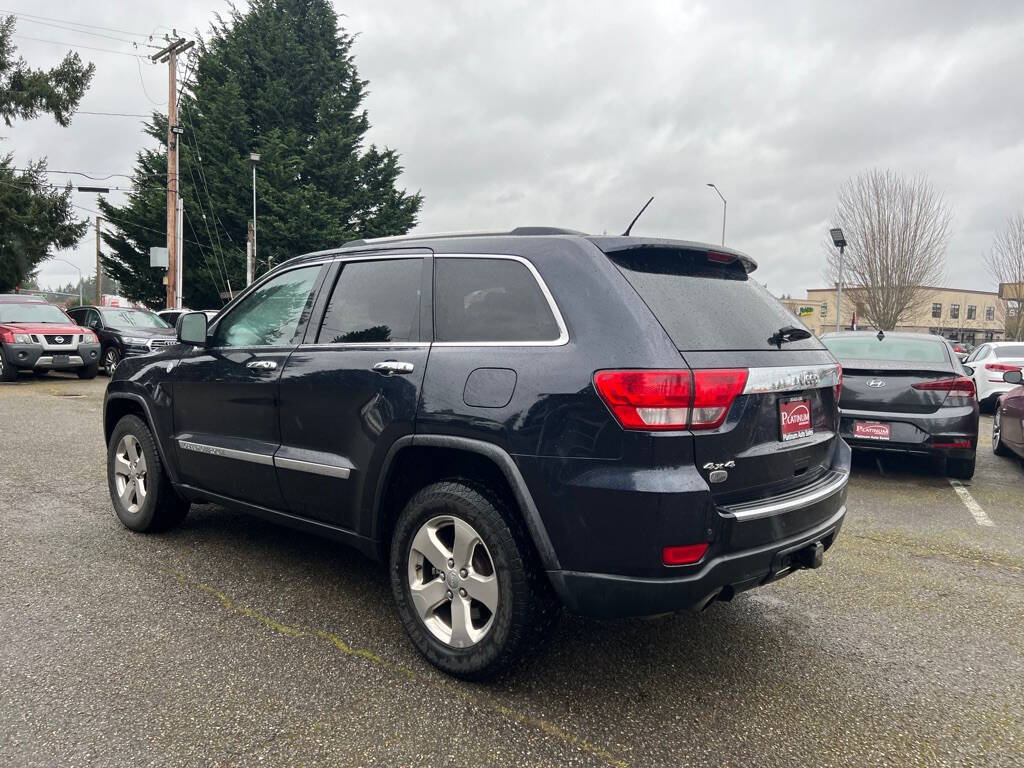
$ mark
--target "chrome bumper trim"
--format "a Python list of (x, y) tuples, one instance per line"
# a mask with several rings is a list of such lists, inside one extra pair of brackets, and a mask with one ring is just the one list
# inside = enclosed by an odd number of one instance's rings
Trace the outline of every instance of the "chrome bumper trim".
[(809, 490), (800, 490), (777, 498), (722, 507), (720, 511), (723, 516), (730, 517), (740, 521), (752, 520), (785, 513), (816, 503), (841, 491), (848, 481), (850, 473), (833, 470), (818, 482)]

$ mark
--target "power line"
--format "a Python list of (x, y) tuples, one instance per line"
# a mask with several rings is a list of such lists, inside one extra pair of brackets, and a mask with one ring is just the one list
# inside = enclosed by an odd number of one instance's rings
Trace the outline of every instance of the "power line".
[(152, 38), (152, 34), (139, 33), (98, 25), (91, 24), (64, 19), (48, 17), (16, 11), (0, 9), (0, 13), (3, 13), (23, 17), (68, 24), (95, 29), (100, 29), (139, 37)]
[(40, 25), (65, 31), (70, 31), (76, 34), (83, 34), (125, 43), (137, 48), (140, 43), (121, 37), (117, 37), (98, 32), (91, 31), (49, 22), (38, 20), (15, 14), (19, 18), (24, 22)]
[(16, 38), (52, 44), (74, 49), (79, 49), (103, 52), (132, 57), (138, 59), (146, 58), (137, 54), (114, 50), (110, 49), (52, 40), (17, 34), (11, 35)]
[[(134, 176), (118, 173), (112, 173), (105, 176), (92, 175), (88, 173), (79, 171), (49, 169), (40, 169), (47, 173), (53, 173), (73, 175), (78, 175), (93, 180), (100, 181), (107, 180), (114, 177), (119, 177), (126, 178), (130, 180), (134, 180)], [(13, 168), (12, 170), (19, 172), (38, 172), (31, 169), (21, 168)]]
[(142, 73), (140, 59), (143, 57), (137, 57), (137, 64), (139, 77), (141, 86), (146, 97), (149, 101), (155, 105), (160, 106), (166, 105), (167, 101), (158, 101), (153, 99), (149, 95), (145, 85)]
[(132, 113), (102, 112), (103, 111), (87, 111), (79, 110), (74, 113), (74, 115), (86, 115), (109, 116), (121, 117), (144, 118), (149, 118), (153, 115), (146, 114)]

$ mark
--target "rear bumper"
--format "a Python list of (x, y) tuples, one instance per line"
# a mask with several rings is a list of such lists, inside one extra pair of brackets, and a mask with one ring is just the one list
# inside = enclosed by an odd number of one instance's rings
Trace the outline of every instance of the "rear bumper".
[[(840, 435), (854, 450), (936, 456), (960, 456), (967, 457), (975, 453), (978, 439), (979, 410), (976, 402), (968, 405), (941, 408), (933, 413), (917, 414), (863, 411), (840, 409)], [(886, 441), (854, 437), (854, 423), (858, 421), (875, 421), (887, 423), (891, 428), (891, 439)]]
[(850, 449), (838, 441), (835, 459), (829, 476), (801, 491), (756, 502), (716, 509), (721, 523), (718, 539), (710, 545), (708, 557), (698, 565), (679, 567), (679, 576), (650, 578), (564, 570), (548, 571), (550, 580), (566, 607), (572, 612), (597, 617), (617, 617), (649, 615), (701, 608), (716, 599), (728, 600), (736, 593), (774, 581), (804, 567), (813, 567), (808, 559), (813, 548), (820, 544), (824, 551), (832, 546), (845, 518), (847, 486), (850, 467)]

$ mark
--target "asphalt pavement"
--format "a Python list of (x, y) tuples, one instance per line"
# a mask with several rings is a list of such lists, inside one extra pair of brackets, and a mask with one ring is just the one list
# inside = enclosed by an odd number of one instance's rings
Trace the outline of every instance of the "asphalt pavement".
[(546, 651), (504, 678), (483, 684), (465, 684), (437, 672), (417, 654), (399, 626), (384, 568), (339, 545), (212, 506), (195, 506), (183, 527), (162, 535), (135, 535), (118, 524), (108, 498), (100, 421), (105, 377), (91, 381), (55, 374), (0, 386), (0, 764), (7, 766), (412, 766), (1024, 766), (1024, 470), (1019, 462), (992, 456), (987, 441), (992, 418), (985, 417), (976, 478), (958, 488), (922, 463), (858, 458), (850, 485), (848, 521), (820, 571), (805, 571), (705, 612), (647, 620), (598, 621), (565, 616)]

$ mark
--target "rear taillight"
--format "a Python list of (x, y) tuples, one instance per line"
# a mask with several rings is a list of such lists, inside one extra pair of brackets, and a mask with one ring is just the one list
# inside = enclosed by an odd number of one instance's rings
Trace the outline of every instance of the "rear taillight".
[(1006, 364), (996, 363), (985, 363), (985, 369), (988, 370), (1001, 372), (1021, 370), (1023, 368), (1019, 365)]
[(702, 559), (708, 550), (709, 543), (703, 543), (679, 546), (671, 546), (663, 548), (663, 563), (669, 566), (684, 565), (696, 563)]
[(718, 427), (724, 421), (730, 406), (737, 396), (742, 393), (746, 384), (748, 373), (747, 369), (709, 369), (694, 371), (694, 400), (690, 424), (690, 429), (712, 429)]
[(688, 421), (689, 408), (692, 397), (692, 379), (689, 371), (669, 370), (624, 370), (598, 372), (593, 379), (598, 392), (622, 426), (627, 429), (664, 430), (686, 428)]
[(621, 425), (627, 429), (649, 430), (710, 429), (718, 427), (724, 420), (733, 401), (744, 389), (747, 377), (747, 369), (710, 369), (691, 372), (687, 370), (633, 370), (599, 371), (594, 378), (595, 388)]
[(838, 404), (841, 394), (843, 370), (841, 364), (837, 363), (836, 366), (836, 375), (835, 396), (836, 403)]
[(963, 377), (958, 377), (954, 378), (941, 379), (916, 383), (912, 385), (913, 389), (924, 391), (939, 391), (946, 392), (946, 399), (955, 398), (973, 398), (975, 394), (975, 389), (973, 381), (969, 378)]

